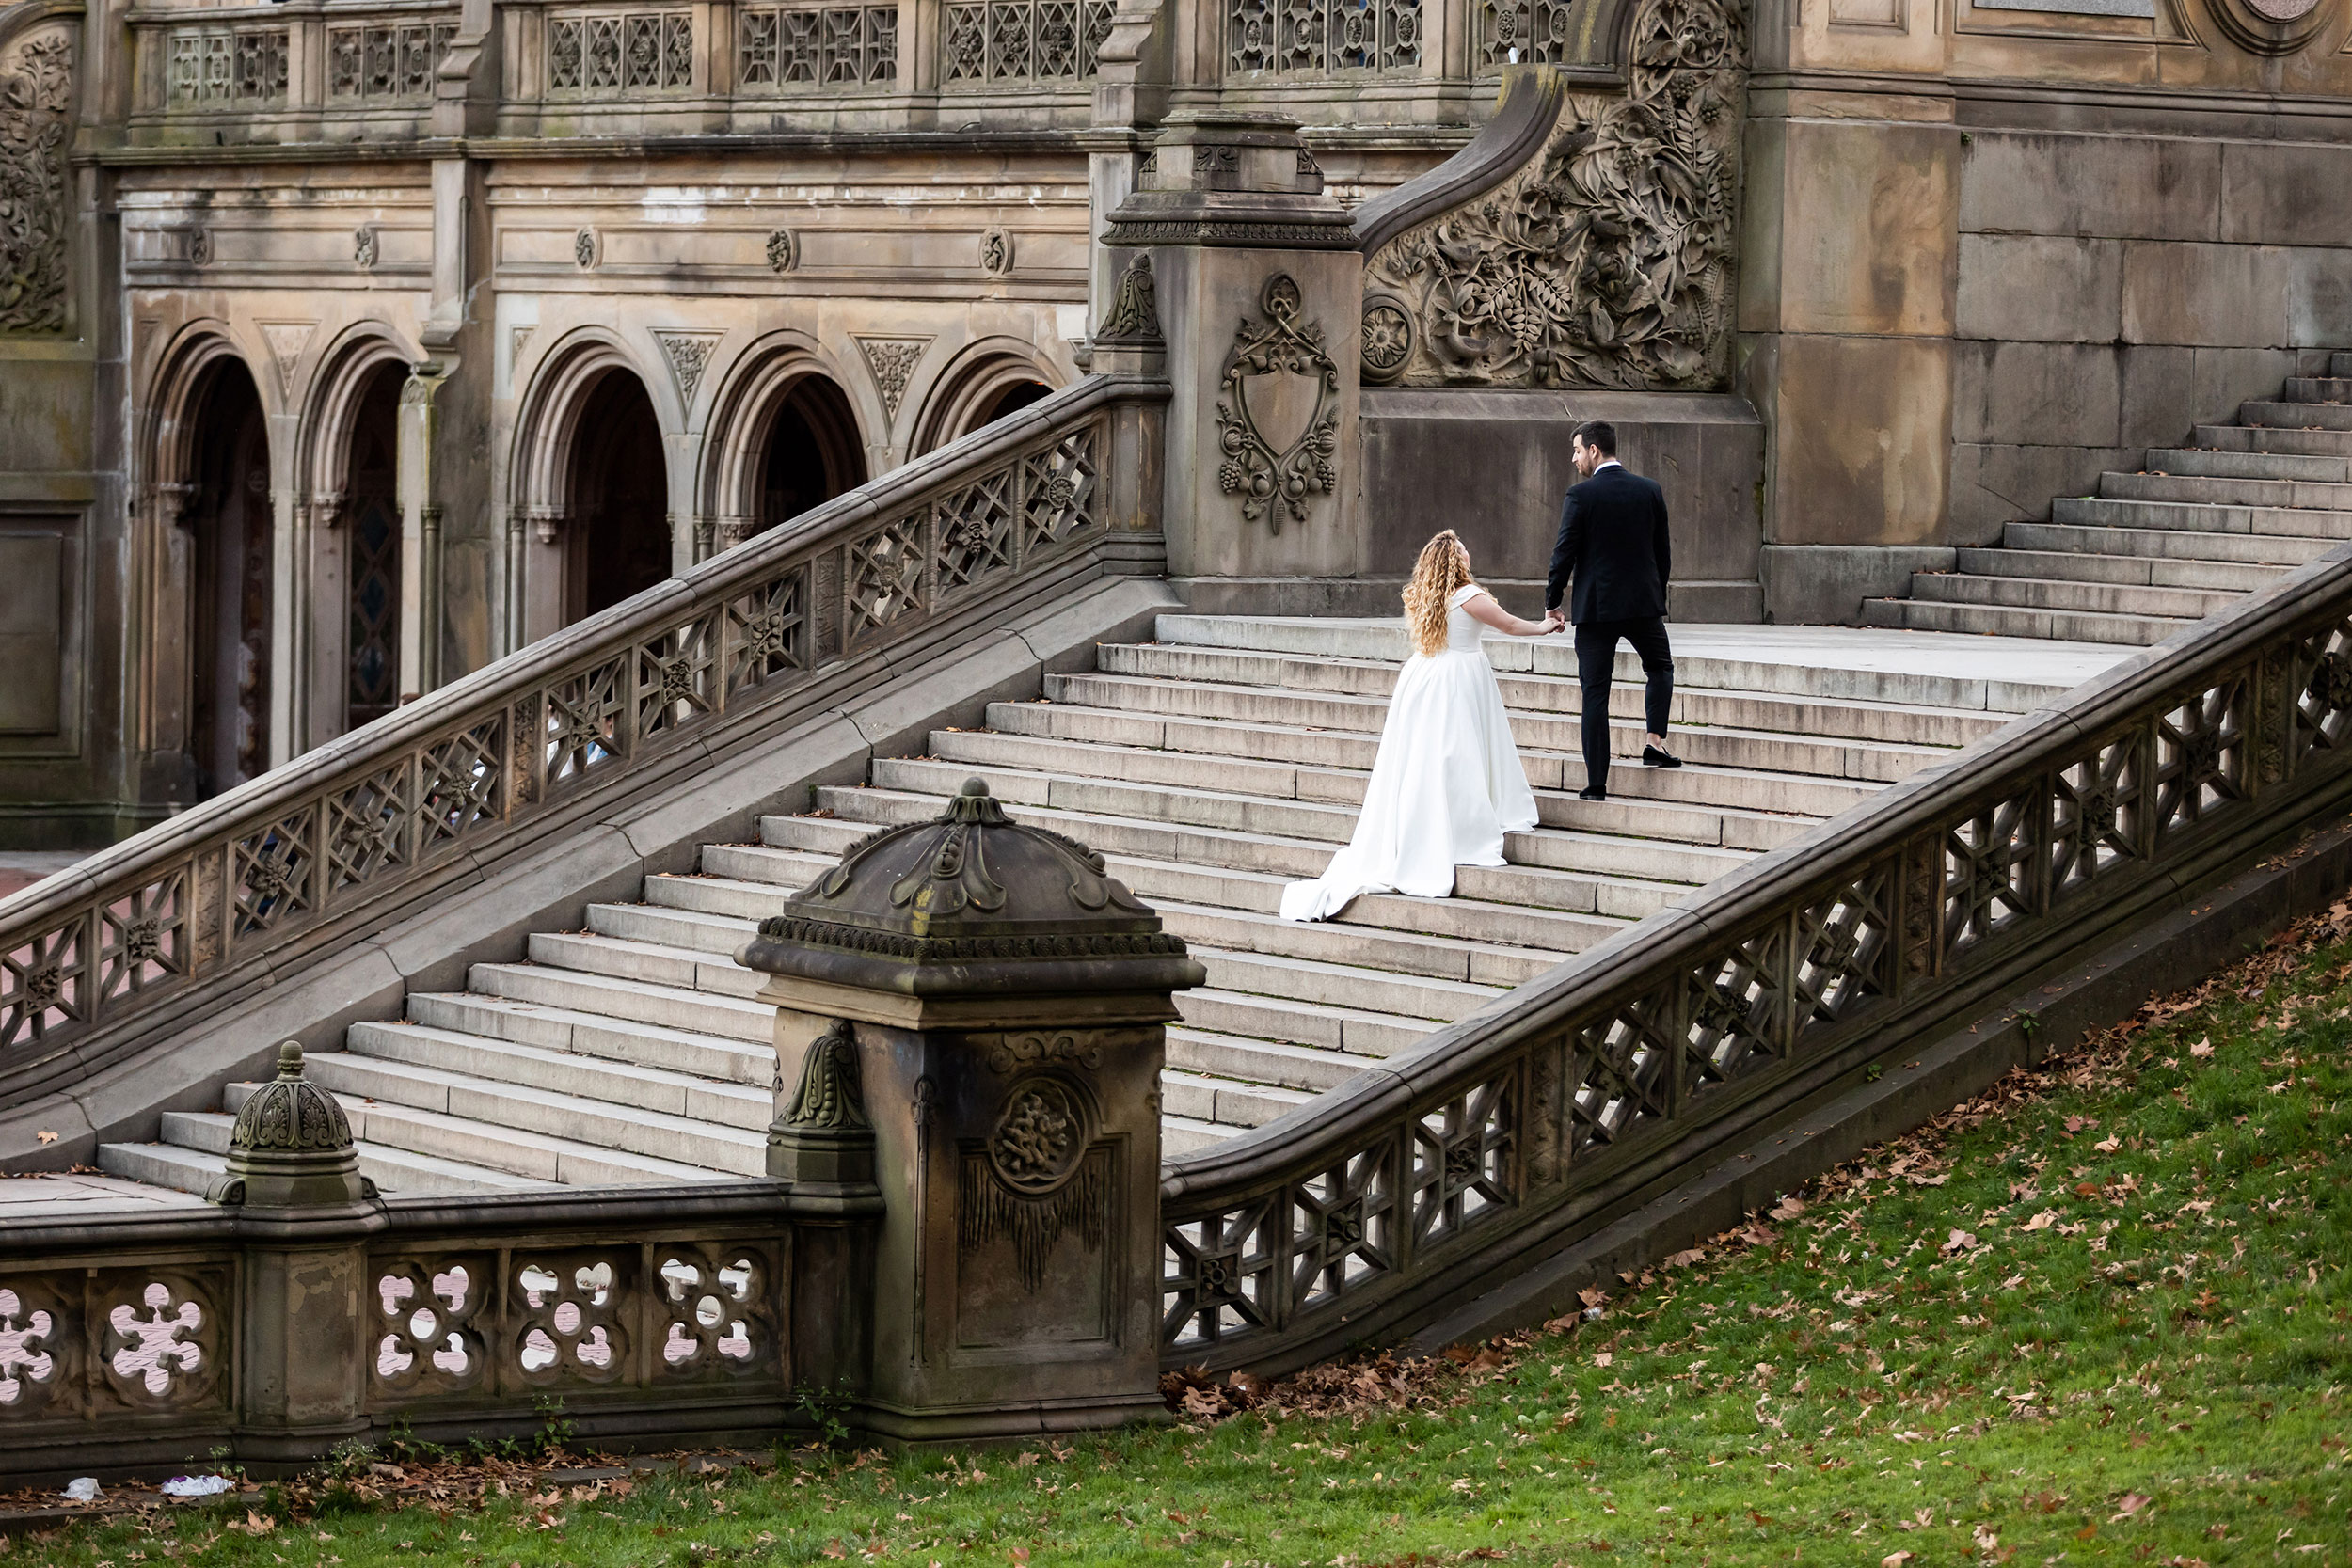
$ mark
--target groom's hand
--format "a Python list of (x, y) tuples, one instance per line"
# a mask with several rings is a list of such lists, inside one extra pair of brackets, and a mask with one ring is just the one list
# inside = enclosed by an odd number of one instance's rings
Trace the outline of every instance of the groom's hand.
[(1560, 609), (1554, 608), (1547, 610), (1544, 622), (1544, 634), (1557, 633), (1565, 626), (1565, 617)]

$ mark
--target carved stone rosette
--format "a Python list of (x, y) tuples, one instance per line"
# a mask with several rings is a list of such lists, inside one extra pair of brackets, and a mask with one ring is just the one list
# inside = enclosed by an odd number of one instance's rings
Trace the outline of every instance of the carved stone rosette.
[(1385, 242), (1367, 261), (1363, 375), (1368, 384), (1707, 389), (1729, 378), (1736, 260), (1739, 143), (1748, 50), (1744, 18), (1736, 0), (1643, 0), (1633, 19), (1627, 96), (1597, 105), (1565, 102), (1553, 131), (1528, 164), (1498, 185)]
[[(1304, 522), (1311, 500), (1335, 491), (1338, 405), (1337, 365), (1326, 350), (1322, 325), (1303, 320), (1301, 289), (1287, 273), (1277, 273), (1268, 279), (1262, 293), (1263, 323), (1243, 318), (1221, 376), (1226, 396), (1216, 407), (1221, 459), (1218, 483), (1226, 494), (1242, 496), (1245, 521), (1265, 520), (1278, 535), (1285, 518)], [(1297, 434), (1284, 444), (1281, 430), (1268, 431), (1262, 409), (1253, 405), (1253, 381), (1283, 375), (1311, 379), (1313, 405)]]

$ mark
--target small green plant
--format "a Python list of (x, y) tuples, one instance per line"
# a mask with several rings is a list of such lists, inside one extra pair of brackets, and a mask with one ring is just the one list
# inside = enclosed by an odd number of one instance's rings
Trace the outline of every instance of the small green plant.
[(814, 1442), (826, 1449), (844, 1449), (850, 1446), (851, 1433), (846, 1418), (851, 1403), (847, 1394), (837, 1389), (829, 1389), (804, 1385), (795, 1388), (794, 1395), (797, 1409), (807, 1421)]
[(560, 1396), (542, 1396), (534, 1402), (534, 1408), (541, 1418), (541, 1427), (535, 1442), (535, 1457), (565, 1451), (577, 1436), (576, 1423), (566, 1415), (564, 1402)]

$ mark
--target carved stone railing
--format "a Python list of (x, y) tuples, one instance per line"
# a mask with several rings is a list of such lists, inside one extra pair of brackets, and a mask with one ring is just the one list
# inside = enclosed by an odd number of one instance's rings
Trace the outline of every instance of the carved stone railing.
[(816, 6), (748, 7), (739, 13), (738, 84), (745, 94), (842, 91), (871, 87), (893, 88), (898, 85), (900, 7), (892, 6)]
[(446, 20), (402, 17), (327, 26), (326, 33), (327, 45), (326, 93), (333, 106), (430, 103), (436, 72), (457, 30), (453, 13)]
[(1099, 46), (1108, 35), (1115, 5), (1109, 0), (955, 0), (944, 7), (941, 28), (939, 81), (948, 87), (1031, 82), (1045, 83), (1089, 79), (1096, 75)]
[(180, 1023), (265, 986), (289, 953), (315, 964), (483, 874), (488, 864), (612, 807), (690, 778), (712, 747), (784, 725), (897, 661), (953, 648), (1060, 589), (1108, 571), (1152, 570), (1157, 558), (1156, 423), (1168, 385), (1153, 376), (1097, 374), (558, 634), (0, 903), (0, 1107), (56, 1092), (136, 1050), (167, 1046)]
[(0, 1277), (0, 1472), (119, 1473), (144, 1464), (178, 1465), (225, 1447), (250, 1463), (318, 1458), (336, 1441), (402, 1427), (429, 1441), (523, 1435), (545, 1427), (553, 1412), (585, 1438), (770, 1442), (807, 1424), (794, 1390), (827, 1386), (858, 1364), (864, 1321), (839, 1299), (881, 1206), (799, 1197), (779, 1182), (733, 1181), (704, 1186), (392, 1200), (317, 1219), (257, 1221), (230, 1208), (11, 1226)]
[(167, 36), (167, 61), (164, 98), (171, 107), (245, 110), (282, 103), (289, 94), (290, 30), (282, 24), (207, 24), (173, 27)]
[(1325, 77), (1352, 72), (1419, 74), (1422, 68), (1423, 0), (1226, 0), (1226, 68), (1229, 74), (1267, 73), (1286, 76)]
[(1173, 1163), (1163, 1186), (1166, 1361), (1279, 1369), (1418, 1326), (1509, 1279), (1650, 1195), (1677, 1188), (1883, 1057), (1914, 1052), (2136, 932), (2191, 891), (2249, 867), (2352, 806), (2352, 546), (2341, 546), (2266, 591), (1698, 892), (1279, 1120)]
[(551, 14), (546, 18), (548, 95), (556, 99), (616, 100), (691, 91), (694, 86), (695, 43), (692, 8), (632, 7), (589, 9)]

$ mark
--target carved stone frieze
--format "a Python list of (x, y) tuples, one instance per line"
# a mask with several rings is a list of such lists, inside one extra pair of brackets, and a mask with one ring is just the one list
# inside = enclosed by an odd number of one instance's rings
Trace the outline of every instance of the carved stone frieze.
[(701, 381), (722, 334), (713, 332), (660, 331), (656, 333), (670, 367), (683, 404), (691, 408)]
[(1337, 365), (1327, 351), (1322, 325), (1306, 320), (1300, 288), (1290, 275), (1277, 272), (1265, 284), (1260, 298), (1265, 320), (1243, 319), (1221, 376), (1225, 398), (1216, 404), (1222, 491), (1241, 497), (1245, 521), (1264, 520), (1278, 535), (1285, 518), (1304, 522), (1311, 501), (1336, 489), (1338, 396)]
[(59, 29), (38, 32), (18, 44), (9, 57), (0, 58), (0, 333), (51, 333), (65, 330), (67, 300), (67, 152), (74, 61), (72, 34)]
[(1729, 373), (1736, 259), (1738, 154), (1747, 55), (1745, 18), (1736, 0), (1643, 0), (1633, 21), (1628, 91), (1623, 99), (1583, 108), (1569, 101), (1537, 155), (1501, 184), (1395, 237), (1367, 260), (1364, 379), (1380, 384), (1697, 389), (1724, 385)]
[(912, 378), (913, 370), (930, 339), (897, 339), (859, 338), (860, 346), (888, 417), (896, 418)]

